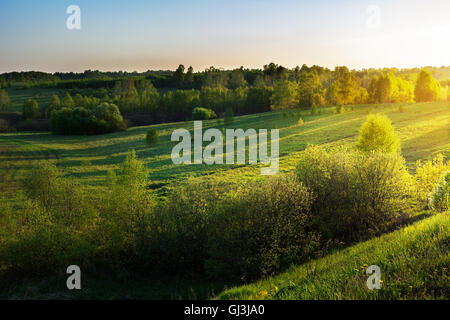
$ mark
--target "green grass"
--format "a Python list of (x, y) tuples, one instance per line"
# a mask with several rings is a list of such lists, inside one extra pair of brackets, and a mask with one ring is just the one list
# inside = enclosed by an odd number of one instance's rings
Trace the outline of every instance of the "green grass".
[[(428, 218), (402, 229), (338, 251), (296, 267), (292, 267), (284, 273), (249, 285), (232, 288), (218, 295), (217, 299), (273, 299), (277, 300), (310, 299), (449, 299), (450, 280), (448, 268), (450, 264), (450, 257), (448, 249), (450, 244), (450, 218), (448, 213), (442, 213)], [(366, 283), (368, 276), (365, 272), (366, 268), (371, 265), (376, 265), (380, 267), (382, 284), (380, 290), (369, 290)]]
[[(219, 295), (220, 298), (249, 298), (267, 290), (267, 297), (274, 298), (427, 298), (445, 296), (439, 283), (444, 283), (448, 287), (448, 277), (438, 268), (448, 261), (448, 240), (443, 242), (442, 237), (448, 238), (448, 216), (440, 215), (418, 223), (412, 234), (398, 232), (354, 246), (299, 267), (283, 275), (241, 288), (236, 288)], [(162, 195), (174, 185), (191, 177), (205, 178), (232, 181), (251, 179), (261, 179), (259, 165), (189, 165), (177, 166), (172, 163), (170, 155), (175, 142), (169, 141), (172, 130), (179, 128), (193, 129), (193, 121), (132, 128), (124, 132), (95, 136), (55, 136), (48, 133), (24, 133), (0, 134), (0, 198), (20, 207), (22, 198), (19, 191), (24, 178), (32, 166), (42, 160), (53, 161), (81, 183), (85, 192), (102, 190), (107, 170), (116, 169), (125, 158), (128, 150), (135, 149), (139, 159), (143, 160), (150, 171), (150, 186)], [(415, 160), (429, 159), (438, 153), (443, 153), (447, 158), (450, 154), (450, 102), (436, 102), (432, 103), (404, 104), (404, 112), (398, 112), (399, 104), (355, 106), (354, 111), (341, 114), (334, 114), (335, 108), (328, 108), (321, 115), (311, 115), (302, 111), (303, 125), (298, 125), (298, 115), (293, 111), (288, 111), (288, 116), (283, 116), (284, 111), (279, 111), (236, 117), (232, 125), (226, 126), (215, 120), (203, 121), (203, 128), (278, 128), (280, 132), (280, 172), (288, 172), (294, 168), (302, 151), (310, 144), (319, 144), (328, 146), (351, 145), (356, 141), (359, 127), (370, 112), (380, 112), (388, 115), (401, 139), (402, 152), (410, 169), (414, 170)], [(178, 298), (212, 298), (224, 289), (224, 285), (184, 279), (150, 279), (119, 280), (103, 279), (96, 276), (87, 277), (82, 293), (67, 293), (64, 287), (65, 275), (59, 277), (27, 281), (14, 287), (0, 290), (0, 297), (39, 298), (144, 298), (155, 299)], [(366, 292), (364, 285), (365, 276), (353, 270), (376, 262), (381, 264), (385, 285), (381, 291)], [(145, 142), (145, 135), (149, 127), (158, 130), (159, 142), (155, 147), (148, 147)], [(403, 266), (414, 261), (412, 277), (407, 275)], [(439, 231), (438, 224), (445, 226), (444, 235)], [(279, 289), (275, 295), (271, 291), (276, 283)], [(303, 291), (304, 285), (312, 291)], [(433, 279), (435, 269), (438, 275)]]
[[(260, 178), (258, 165), (189, 165), (177, 166), (172, 163), (170, 155), (175, 142), (170, 141), (172, 130), (179, 128), (193, 129), (193, 121), (131, 128), (124, 132), (95, 136), (55, 136), (48, 133), (24, 133), (0, 134), (0, 186), (7, 197), (12, 199), (24, 175), (37, 160), (48, 159), (54, 161), (71, 175), (77, 178), (88, 188), (98, 188), (102, 186), (107, 171), (115, 168), (124, 160), (128, 150), (135, 149), (139, 158), (145, 162), (150, 171), (151, 186), (163, 192), (173, 184), (191, 177), (207, 176), (223, 180), (250, 179)], [(402, 151), (411, 169), (416, 159), (430, 159), (435, 153), (443, 153), (448, 157), (450, 153), (449, 127), (450, 119), (450, 102), (406, 104), (402, 113), (397, 111), (399, 105), (364, 105), (355, 107), (355, 111), (342, 114), (333, 114), (334, 108), (328, 108), (324, 114), (312, 116), (307, 112), (303, 112), (302, 117), (305, 122), (302, 126), (297, 124), (297, 117), (292, 110), (289, 117), (282, 117), (283, 111), (236, 117), (231, 127), (244, 129), (251, 128), (278, 128), (280, 132), (280, 172), (291, 171), (296, 163), (300, 153), (309, 144), (338, 145), (352, 145), (356, 140), (359, 128), (370, 111), (386, 113), (392, 120), (394, 127), (401, 137)], [(145, 135), (149, 127), (155, 128), (159, 135), (159, 143), (154, 147), (148, 147), (145, 142)], [(226, 125), (218, 124), (217, 120), (210, 120), (203, 123), (204, 128), (216, 127), (222, 129)]]

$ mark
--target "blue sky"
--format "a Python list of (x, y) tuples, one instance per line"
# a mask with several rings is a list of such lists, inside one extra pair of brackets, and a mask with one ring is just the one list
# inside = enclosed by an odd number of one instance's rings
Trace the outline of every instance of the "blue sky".
[[(86, 69), (142, 71), (150, 69), (175, 69), (181, 62), (186, 66), (192, 65), (195, 70), (202, 70), (212, 65), (225, 68), (248, 67), (259, 67), (272, 61), (288, 67), (317, 64), (332, 68), (337, 65), (346, 65), (352, 68), (385, 67), (406, 67), (430, 65), (450, 65), (450, 0), (318, 0), (312, 1), (276, 0), (167, 0), (163, 1), (141, 0), (69, 0), (0, 0), (0, 72), (18, 70), (67, 71), (81, 71)], [(66, 8), (73, 3), (81, 8), (81, 30), (67, 30), (66, 25)], [(379, 9), (379, 23), (369, 24), (374, 13), (367, 11), (370, 5)]]

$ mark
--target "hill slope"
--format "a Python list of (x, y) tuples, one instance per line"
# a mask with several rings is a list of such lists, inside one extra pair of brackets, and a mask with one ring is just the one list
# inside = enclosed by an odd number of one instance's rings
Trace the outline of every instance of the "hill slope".
[[(352, 299), (450, 299), (450, 281), (448, 269), (450, 265), (450, 229), (450, 217), (448, 213), (442, 213), (428, 218), (409, 226), (386, 235), (363, 242), (301, 265), (291, 269), (277, 276), (244, 286), (233, 288), (220, 294), (217, 299)], [(365, 271), (370, 264), (380, 266), (382, 285), (380, 290), (368, 290), (366, 283), (368, 276)]]

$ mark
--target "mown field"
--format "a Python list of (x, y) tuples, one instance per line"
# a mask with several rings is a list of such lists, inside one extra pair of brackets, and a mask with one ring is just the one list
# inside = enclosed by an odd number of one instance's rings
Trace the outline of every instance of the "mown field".
[[(126, 296), (132, 298), (211, 298), (218, 296), (222, 298), (278, 298), (282, 299), (313, 298), (337, 299), (356, 298), (372, 298), (363, 289), (363, 284), (360, 267), (377, 262), (384, 266), (394, 264), (395, 268), (389, 270), (393, 285), (392, 290), (379, 291), (374, 298), (408, 298), (409, 286), (416, 288), (413, 296), (419, 298), (425, 283), (431, 284), (433, 290), (440, 290), (435, 296), (449, 296), (439, 283), (448, 284), (447, 270), (442, 269), (448, 262), (448, 215), (443, 214), (423, 220), (409, 228), (362, 243), (293, 269), (275, 278), (268, 279), (248, 287), (238, 288), (218, 294), (225, 288), (223, 283), (210, 283), (198, 280), (160, 279), (157, 283), (153, 280), (137, 280), (115, 283), (100, 279), (92, 280), (90, 288), (83, 290), (82, 296), (78, 293), (67, 293), (57, 279), (27, 283), (0, 294), (0, 296), (65, 298), (69, 297), (116, 298)], [(2, 199), (20, 207), (22, 199), (20, 192), (23, 179), (32, 167), (41, 160), (50, 160), (65, 170), (65, 175), (74, 177), (81, 182), (85, 191), (103, 188), (107, 171), (116, 168), (125, 158), (128, 150), (135, 149), (139, 159), (143, 160), (150, 171), (150, 186), (161, 196), (178, 183), (192, 177), (205, 177), (222, 181), (261, 179), (259, 165), (174, 165), (170, 157), (171, 151), (176, 142), (169, 141), (172, 131), (178, 128), (186, 128), (193, 132), (193, 122), (183, 122), (131, 128), (124, 132), (95, 136), (55, 136), (48, 133), (28, 133), (0, 134), (0, 187)], [(401, 140), (402, 152), (410, 169), (414, 171), (414, 163), (420, 159), (431, 159), (435, 154), (442, 153), (448, 158), (450, 154), (450, 102), (435, 102), (431, 103), (372, 105), (358, 105), (342, 114), (335, 114), (335, 108), (326, 108), (320, 115), (310, 115), (308, 111), (302, 111), (303, 125), (299, 125), (297, 111), (279, 111), (236, 117), (231, 125), (225, 126), (222, 121), (214, 120), (204, 121), (203, 128), (276, 128), (280, 130), (280, 172), (289, 172), (294, 168), (303, 150), (309, 145), (350, 145), (356, 142), (359, 128), (369, 113), (384, 113), (390, 118)], [(149, 148), (145, 143), (145, 134), (149, 127), (156, 128), (159, 134), (159, 144)], [(413, 267), (419, 274), (410, 277), (416, 281), (407, 281), (407, 269)], [(428, 279), (437, 271), (436, 283)], [(417, 217), (422, 218), (427, 215), (418, 213)], [(426, 291), (423, 297), (428, 298)]]

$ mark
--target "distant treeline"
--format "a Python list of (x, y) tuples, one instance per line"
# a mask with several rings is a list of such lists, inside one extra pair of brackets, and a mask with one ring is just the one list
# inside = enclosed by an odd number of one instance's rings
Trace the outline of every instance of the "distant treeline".
[[(30, 83), (40, 77), (47, 80), (39, 84), (43, 86), (52, 86), (67, 92), (60, 103), (61, 96), (54, 95), (48, 105), (37, 106), (37, 101), (27, 101), (24, 106), (24, 118), (51, 118), (53, 113), (62, 109), (83, 108), (81, 114), (90, 114), (94, 108), (103, 103), (115, 105), (122, 115), (141, 113), (146, 115), (139, 115), (139, 125), (167, 122), (192, 120), (194, 108), (202, 108), (211, 110), (220, 117), (227, 113), (237, 115), (249, 114), (284, 109), (309, 109), (324, 106), (337, 106), (374, 103), (406, 103), (445, 100), (450, 100), (449, 80), (439, 82), (427, 68), (402, 70), (394, 69), (351, 71), (346, 67), (336, 67), (333, 71), (319, 66), (305, 66), (289, 69), (272, 63), (264, 66), (262, 70), (250, 70), (242, 68), (224, 71), (213, 67), (196, 74), (190, 66), (186, 71), (183, 65), (179, 66), (175, 72), (148, 72), (144, 74), (132, 73), (103, 73), (96, 71), (87, 71), (82, 74), (57, 74), (53, 75), (30, 72), (14, 74), (15, 79), (29, 79)], [(0, 90), (0, 111), (8, 111), (10, 103), (6, 90)], [(442, 75), (450, 68), (434, 68)], [(66, 80), (51, 80), (57, 76)], [(8, 82), (13, 79), (9, 73)], [(95, 129), (91, 132), (103, 131)]]
[[(102, 72), (98, 70), (87, 70), (81, 73), (67, 72), (48, 73), (33, 71), (4, 73), (0, 75), (0, 87), (48, 87), (64, 89), (81, 88), (112, 88), (116, 80), (127, 79), (149, 79), (157, 89), (167, 88), (176, 89), (200, 89), (206, 82), (214, 81), (219, 82), (226, 86), (233, 87), (233, 70), (224, 70), (211, 67), (203, 71), (195, 72), (191, 66), (186, 69), (182, 64), (175, 71), (165, 70), (155, 71), (149, 70), (145, 72), (127, 72), (123, 71), (107, 72)], [(329, 84), (334, 76), (335, 71), (315, 65), (310, 67), (305, 65), (291, 69), (271, 63), (260, 69), (246, 69), (242, 67), (239, 69), (248, 85), (252, 85), (261, 77), (269, 81), (275, 78), (286, 78), (292, 81), (298, 78), (300, 73), (313, 71), (317, 73), (323, 83)], [(375, 74), (390, 74), (414, 81), (422, 69), (418, 68), (403, 69), (391, 68), (381, 69), (363, 69), (359, 71), (351, 70), (360, 80), (363, 87), (368, 88), (370, 80)], [(446, 67), (423, 67), (436, 79), (440, 81), (442, 86), (448, 86), (450, 79), (450, 66)]]

